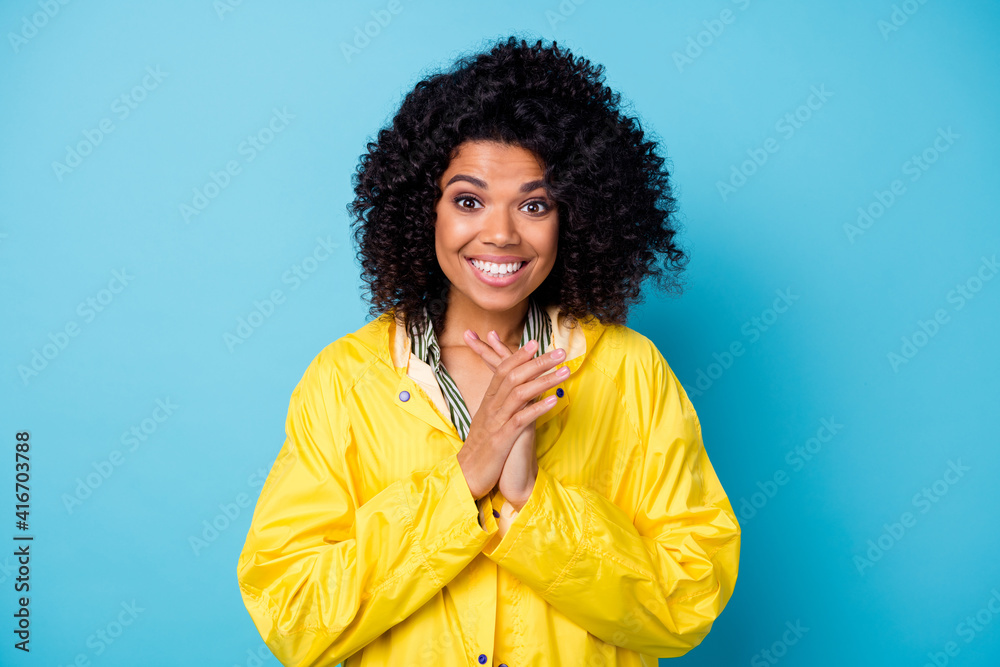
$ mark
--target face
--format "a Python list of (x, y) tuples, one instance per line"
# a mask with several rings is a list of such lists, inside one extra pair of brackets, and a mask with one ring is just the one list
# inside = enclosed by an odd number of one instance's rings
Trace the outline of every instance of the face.
[(542, 184), (543, 164), (534, 154), (520, 147), (487, 141), (469, 141), (460, 145), (439, 182), (443, 194), (436, 206), (435, 244), (438, 262), (451, 284), (449, 309), (457, 307), (464, 312), (486, 311), (503, 312), (516, 307), (528, 298), (550, 273), (555, 262), (558, 236), (558, 216), (556, 204), (547, 194)]

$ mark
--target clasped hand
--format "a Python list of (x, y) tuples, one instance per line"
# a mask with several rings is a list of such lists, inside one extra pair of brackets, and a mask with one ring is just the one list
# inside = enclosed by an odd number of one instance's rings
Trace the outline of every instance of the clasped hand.
[(492, 330), (484, 341), (469, 329), (464, 337), (470, 348), (478, 354), (495, 374), (471, 423), (464, 447), (459, 453), (459, 459), (473, 495), (477, 499), (485, 495), (497, 484), (502, 496), (519, 511), (530, 497), (537, 476), (538, 466), (535, 448), (535, 420), (554, 406), (558, 399), (554, 395), (541, 402), (537, 400), (542, 393), (564, 381), (569, 375), (569, 369), (564, 367), (553, 373), (541, 375), (565, 359), (565, 351), (559, 348), (533, 359), (538, 343), (533, 340), (512, 353)]

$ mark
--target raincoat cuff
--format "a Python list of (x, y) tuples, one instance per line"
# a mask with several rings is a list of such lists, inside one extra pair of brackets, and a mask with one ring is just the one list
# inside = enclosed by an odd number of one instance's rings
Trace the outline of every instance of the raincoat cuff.
[(490, 536), (479, 526), (477, 515), (478, 508), (456, 455), (444, 458), (432, 469), (426, 490), (418, 494), (414, 488), (404, 488), (404, 495), (415, 533), (415, 538), (424, 548), (425, 553), (434, 554), (443, 549), (455, 549), (454, 540), (460, 537), (469, 549), (475, 547), (477, 552)]
[(501, 533), (499, 528), (483, 549), (483, 553), (492, 560), (499, 563), (511, 550), (523, 530), (534, 521), (536, 515), (547, 494), (550, 477), (549, 473), (539, 466), (534, 486), (532, 492), (527, 501), (519, 512), (513, 513), (513, 507), (506, 501), (504, 507), (512, 512), (512, 520), (504, 520), (505, 533)]
[(492, 535), (498, 530), (498, 525), (496, 519), (493, 515), (492, 508), (492, 498), (490, 494), (487, 494), (475, 502), (479, 508), (479, 524), (485, 534)]
[(497, 521), (498, 525), (498, 531), (501, 537), (505, 536), (514, 520), (518, 516), (519, 511), (514, 509), (510, 502), (505, 500), (499, 512), (499, 517)]

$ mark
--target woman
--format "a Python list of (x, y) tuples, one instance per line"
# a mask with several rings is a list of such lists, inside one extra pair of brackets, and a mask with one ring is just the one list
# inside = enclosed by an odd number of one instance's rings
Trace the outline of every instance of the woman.
[(738, 570), (740, 527), (702, 444), (700, 424), (683, 388), (651, 340), (623, 325), (629, 306), (650, 274), (672, 289), (687, 257), (675, 243), (668, 172), (636, 121), (618, 112), (619, 96), (602, 84), (602, 68), (559, 48), (510, 39), (418, 84), (362, 159), (355, 178), (355, 236), (375, 319), (326, 347), (310, 364), (291, 397), (284, 444), (258, 500), (237, 573), (245, 604), (266, 643), (285, 665), (543, 665), (657, 665), (656, 657), (681, 656), (701, 641), (732, 594)]

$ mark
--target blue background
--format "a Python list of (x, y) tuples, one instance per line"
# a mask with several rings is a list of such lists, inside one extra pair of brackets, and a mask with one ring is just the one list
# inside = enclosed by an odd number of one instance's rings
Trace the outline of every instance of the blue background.
[[(990, 263), (1000, 250), (997, 210), (999, 7), (991, 2), (632, 2), (407, 3), (353, 56), (342, 51), (388, 2), (74, 3), (6, 1), (0, 8), (0, 268), (4, 324), (0, 340), (2, 544), (14, 545), (14, 433), (31, 431), (31, 655), (13, 650), (13, 546), (0, 546), (0, 664), (70, 664), (80, 653), (97, 665), (248, 665), (278, 663), (266, 651), (240, 599), (234, 569), (260, 486), (284, 439), (284, 420), (291, 391), (318, 350), (368, 321), (345, 210), (358, 155), (421, 77), (509, 33), (553, 39), (607, 68), (607, 78), (669, 157), (691, 262), (682, 299), (648, 290), (628, 325), (652, 339), (690, 392), (714, 466), (742, 521), (743, 547), (736, 593), (702, 645), (672, 664), (685, 665), (998, 664), (1000, 567), (997, 513), (1000, 284)], [(281, 300), (238, 345), (226, 337), (277, 289)], [(111, 128), (71, 170), (53, 166), (102, 126)], [(94, 638), (124, 611), (132, 623), (109, 645)], [(190, 542), (212, 522), (227, 526), (198, 548)], [(221, 189), (211, 181), (230, 161), (240, 169)], [(183, 215), (197, 191), (211, 195), (198, 215)], [(309, 262), (320, 240), (336, 247), (326, 261)], [(252, 151), (244, 141), (257, 134), (270, 142)], [(873, 216), (858, 228), (859, 206)], [(294, 282), (293, 266), (312, 270)]]

